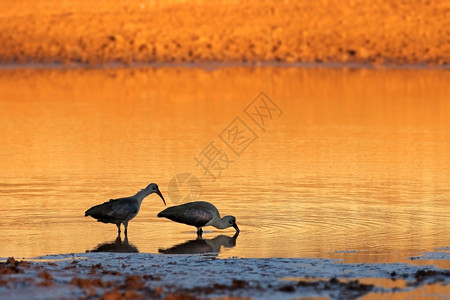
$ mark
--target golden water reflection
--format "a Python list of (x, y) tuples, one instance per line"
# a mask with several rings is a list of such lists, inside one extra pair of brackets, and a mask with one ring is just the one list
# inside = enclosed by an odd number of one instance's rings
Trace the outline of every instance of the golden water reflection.
[(139, 251), (137, 247), (131, 243), (129, 241), (127, 236), (126, 235), (122, 241), (122, 239), (120, 235), (118, 235), (115, 241), (111, 242), (106, 242), (98, 244), (96, 247), (91, 250), (86, 250), (86, 252), (106, 252), (127, 253), (138, 253)]
[(160, 248), (158, 251), (162, 254), (219, 254), (222, 247), (231, 248), (236, 246), (236, 241), (239, 234), (238, 231), (234, 236), (220, 235), (210, 239), (205, 239), (199, 236), (195, 239), (189, 240), (185, 242), (175, 245), (169, 248), (165, 249)]
[[(201, 199), (215, 204), (223, 214), (235, 215), (241, 232), (237, 246), (221, 249), (220, 257), (345, 257), (346, 261), (385, 262), (404, 260), (421, 252), (450, 245), (450, 99), (450, 72), (442, 70), (279, 68), (224, 68), (212, 69), (168, 68), (142, 69), (0, 70), (0, 118), (1, 134), (0, 163), (1, 233), (0, 256), (32, 256), (54, 253), (82, 252), (95, 247), (101, 241), (113, 241), (116, 233), (115, 225), (99, 223), (82, 215), (86, 209), (111, 198), (130, 196), (155, 181), (171, 206), (177, 199), (168, 199), (167, 185), (177, 173), (191, 173), (202, 181)], [(195, 231), (183, 225), (155, 217), (164, 207), (159, 198), (153, 195), (144, 200), (138, 216), (129, 223), (128, 237), (141, 252), (156, 253), (195, 237)], [(224, 148), (231, 162), (214, 182), (194, 160), (211, 142)], [(258, 137), (238, 156), (225, 145), (219, 136), (238, 116)], [(263, 131), (243, 111), (262, 90), (282, 109), (282, 115), (268, 120)], [(203, 234), (204, 239), (211, 239), (220, 234), (234, 234), (231, 230)]]

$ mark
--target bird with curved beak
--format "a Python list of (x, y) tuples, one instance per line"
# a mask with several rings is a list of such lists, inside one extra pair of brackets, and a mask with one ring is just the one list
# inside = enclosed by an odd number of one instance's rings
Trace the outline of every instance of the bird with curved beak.
[(123, 224), (125, 228), (125, 237), (127, 233), (128, 222), (138, 214), (143, 199), (153, 193), (155, 193), (159, 195), (163, 201), (164, 205), (166, 205), (164, 198), (159, 189), (157, 183), (151, 183), (146, 188), (141, 190), (134, 195), (129, 197), (109, 200), (109, 201), (92, 207), (85, 212), (85, 216), (90, 216), (94, 218), (99, 222), (116, 224), (119, 236), (120, 234), (120, 225)]
[(164, 217), (176, 222), (197, 227), (197, 235), (202, 236), (202, 227), (207, 226), (213, 226), (218, 229), (223, 229), (233, 226), (238, 233), (240, 231), (236, 223), (236, 218), (233, 216), (225, 216), (221, 219), (218, 209), (211, 203), (203, 201), (196, 201), (170, 207), (160, 212), (157, 216), (160, 217)]

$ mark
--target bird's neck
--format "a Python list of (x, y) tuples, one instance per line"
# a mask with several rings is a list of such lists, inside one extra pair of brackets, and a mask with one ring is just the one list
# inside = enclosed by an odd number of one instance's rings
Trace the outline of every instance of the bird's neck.
[(221, 218), (219, 218), (212, 224), (211, 225), (218, 229), (224, 229), (228, 227), (229, 227), (228, 223), (223, 221)]
[(140, 204), (141, 204), (144, 198), (145, 198), (152, 193), (145, 189), (143, 189), (141, 190), (135, 195), (132, 197), (135, 198), (139, 203)]

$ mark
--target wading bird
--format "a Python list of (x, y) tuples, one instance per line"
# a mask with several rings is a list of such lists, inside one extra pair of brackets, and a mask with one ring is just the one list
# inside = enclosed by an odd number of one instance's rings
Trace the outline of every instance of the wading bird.
[(236, 218), (233, 216), (226, 216), (221, 218), (218, 210), (212, 203), (201, 201), (194, 201), (196, 202), (191, 202), (180, 205), (170, 207), (162, 211), (158, 215), (158, 217), (164, 217), (173, 221), (193, 226), (197, 228), (197, 235), (202, 236), (202, 227), (207, 226), (213, 226), (219, 229), (224, 229), (233, 226), (238, 233), (240, 231), (236, 223)]
[(158, 184), (152, 183), (133, 196), (124, 198), (112, 199), (107, 202), (92, 207), (85, 212), (85, 216), (90, 216), (94, 218), (99, 222), (116, 224), (118, 231), (119, 236), (120, 234), (120, 225), (123, 224), (125, 229), (125, 237), (127, 233), (128, 222), (138, 214), (143, 199), (153, 193), (158, 194), (162, 199), (165, 206), (166, 204), (164, 198), (158, 188)]

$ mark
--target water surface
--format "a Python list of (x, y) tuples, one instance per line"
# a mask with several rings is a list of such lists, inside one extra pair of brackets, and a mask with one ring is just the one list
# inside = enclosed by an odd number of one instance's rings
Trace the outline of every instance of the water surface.
[[(400, 261), (450, 244), (450, 78), (450, 72), (442, 70), (348, 69), (292, 68), (253, 68), (235, 67), (210, 70), (192, 68), (155, 68), (98, 70), (0, 70), (0, 208), (2, 241), (0, 256), (29, 257), (46, 254), (81, 252), (116, 242), (116, 227), (84, 217), (84, 210), (109, 199), (132, 195), (152, 181), (158, 183), (170, 206), (192, 197), (214, 203), (222, 213), (236, 215), (241, 232), (233, 245), (234, 229), (204, 233), (205, 240), (226, 240), (220, 248), (220, 257), (333, 257), (362, 262), (385, 262)], [(130, 222), (128, 241), (141, 252), (156, 253), (195, 239), (195, 229), (155, 217), (164, 207), (158, 196), (152, 195), (145, 199), (138, 216)], [(264, 91), (277, 107), (261, 127), (244, 111), (260, 93)], [(210, 170), (215, 179), (197, 162), (212, 145), (221, 151), (220, 172), (212, 164)], [(170, 183), (175, 174), (189, 173), (199, 179), (201, 187), (184, 184), (176, 195)], [(224, 142), (244, 122), (248, 135), (241, 139), (236, 152)], [(259, 108), (267, 116), (270, 111)], [(222, 234), (229, 238), (215, 238)]]

